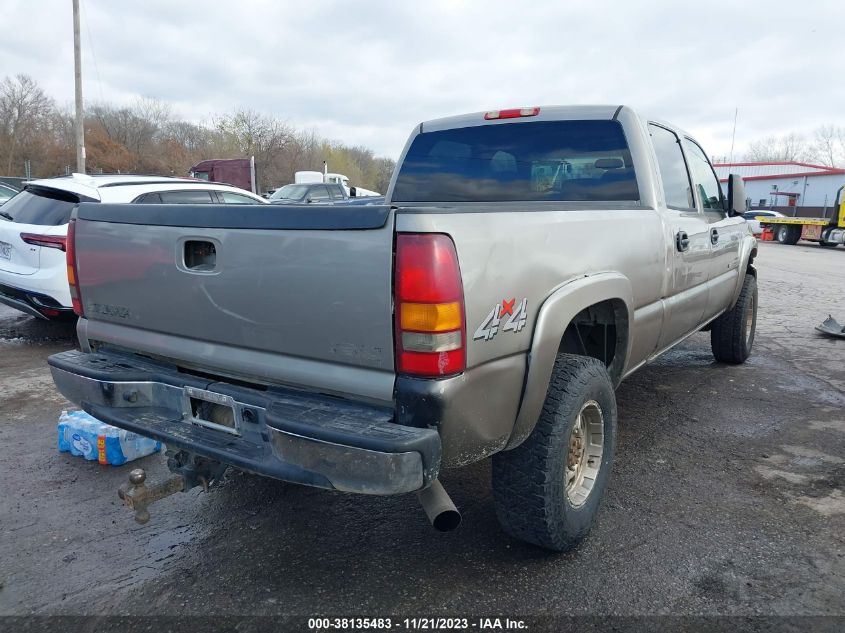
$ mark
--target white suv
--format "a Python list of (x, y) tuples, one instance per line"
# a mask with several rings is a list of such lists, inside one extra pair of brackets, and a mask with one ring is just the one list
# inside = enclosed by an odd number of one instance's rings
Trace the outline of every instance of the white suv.
[(74, 174), (70, 176), (30, 181), (23, 190), (0, 207), (0, 302), (41, 319), (55, 319), (73, 316), (67, 273), (65, 254), (67, 227), (73, 209), (81, 202), (166, 204), (267, 204), (266, 200), (250, 192), (228, 185), (188, 179), (151, 176), (105, 175), (89, 175)]

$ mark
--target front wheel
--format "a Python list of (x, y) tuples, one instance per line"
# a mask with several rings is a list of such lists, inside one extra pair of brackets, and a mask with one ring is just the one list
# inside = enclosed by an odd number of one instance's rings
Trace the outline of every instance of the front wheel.
[(567, 354), (558, 354), (545, 403), (533, 432), (519, 447), (493, 455), (493, 490), (496, 513), (503, 530), (516, 538), (551, 550), (562, 551), (570, 548), (586, 535), (595, 520), (601, 498), (608, 482), (614, 450), (617, 412), (613, 384), (603, 363), (593, 358)]
[(744, 363), (750, 355), (756, 331), (758, 290), (755, 276), (746, 273), (738, 300), (732, 309), (722, 315), (712, 322), (711, 331), (711, 349), (716, 360), (723, 363), (738, 364)]

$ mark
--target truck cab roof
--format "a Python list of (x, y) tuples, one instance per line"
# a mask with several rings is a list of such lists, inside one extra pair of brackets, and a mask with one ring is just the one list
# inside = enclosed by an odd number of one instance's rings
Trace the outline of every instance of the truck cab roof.
[[(567, 106), (553, 105), (535, 107), (539, 112), (534, 115), (524, 115), (520, 117), (493, 119), (484, 118), (491, 112), (500, 112), (504, 110), (495, 110), (476, 112), (426, 121), (420, 124), (420, 132), (436, 131), (471, 126), (523, 121), (576, 120), (607, 120), (614, 119), (623, 105), (589, 105)], [(524, 108), (528, 111), (532, 108)]]

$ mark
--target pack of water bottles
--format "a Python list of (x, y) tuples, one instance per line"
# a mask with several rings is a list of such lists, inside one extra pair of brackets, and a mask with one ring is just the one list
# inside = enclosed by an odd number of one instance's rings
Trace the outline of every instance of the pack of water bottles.
[(62, 452), (68, 452), (92, 461), (117, 466), (161, 450), (163, 446), (160, 442), (102, 422), (82, 411), (73, 410), (71, 411), (62, 411), (58, 424), (58, 449)]

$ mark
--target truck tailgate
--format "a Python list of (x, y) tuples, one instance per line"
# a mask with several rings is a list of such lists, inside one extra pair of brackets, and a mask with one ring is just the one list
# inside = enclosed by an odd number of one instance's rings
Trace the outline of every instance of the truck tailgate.
[[(243, 375), (245, 365), (237, 355), (259, 351), (266, 367), (268, 355), (279, 357), (272, 379), (286, 378), (285, 366), (297, 367), (297, 361), (317, 361), (317, 366), (353, 366), (393, 374), (392, 285), (393, 215), (386, 206), (334, 207), (303, 206), (143, 205), (81, 204), (78, 210), (75, 234), (78, 272), (85, 315), (89, 322), (81, 331), (97, 332), (97, 322), (121, 327), (99, 327), (99, 332), (121, 332), (105, 342), (125, 344), (129, 329), (145, 334), (136, 338), (130, 348), (152, 351), (178, 361), (207, 348), (202, 366)], [(163, 355), (154, 332), (171, 352)], [(292, 372), (289, 377), (292, 383), (304, 382)], [(185, 341), (187, 355), (180, 352), (180, 341)]]

